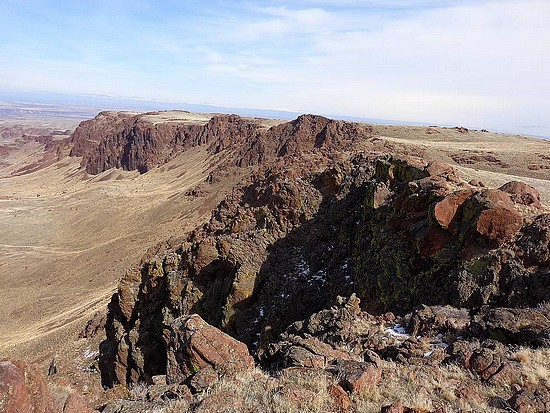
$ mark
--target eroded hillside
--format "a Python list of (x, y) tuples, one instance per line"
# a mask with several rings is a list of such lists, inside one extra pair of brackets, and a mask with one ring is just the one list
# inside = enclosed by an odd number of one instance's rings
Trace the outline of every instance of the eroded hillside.
[[(74, 218), (43, 241), (55, 249), (32, 245), (42, 266), (54, 252), (68, 274), (57, 285), (40, 293), (76, 296), (81, 304), (97, 293), (107, 299), (114, 277), (138, 262), (137, 253), (155, 245), (122, 279), (110, 303), (99, 365), (104, 386), (148, 384), (146, 401), (112, 401), (106, 411), (129, 411), (168, 407), (169, 394), (194, 411), (214, 411), (217, 402), (260, 411), (267, 407), (237, 391), (226, 394), (223, 387), (252, 382), (259, 393), (281, 392), (281, 400), (299, 410), (314, 400), (323, 411), (379, 411), (383, 405), (398, 401), (428, 411), (499, 411), (498, 403), (520, 411), (543, 411), (544, 403), (525, 410), (530, 396), (547, 388), (549, 315), (545, 303), (549, 294), (549, 210), (543, 203), (549, 199), (549, 142), (464, 129), (388, 127), (338, 121), (308, 114), (290, 122), (243, 118), (233, 115), (199, 115), (176, 111), (141, 114), (106, 112), (80, 125), (70, 139), (71, 157), (20, 178), (41, 186), (43, 176), (49, 177), (41, 221), (66, 205), (74, 205)], [(188, 348), (196, 331), (227, 346), (227, 353), (210, 354), (202, 340)], [(448, 381), (453, 395), (434, 392), (427, 377), (439, 374), (444, 381), (460, 376), (464, 386)], [(232, 371), (232, 351), (280, 376), (251, 371), (251, 362)], [(402, 381), (411, 393), (424, 389), (423, 401), (406, 394), (399, 397), (381, 391)], [(528, 357), (541, 361), (538, 375), (533, 376), (531, 362), (519, 360), (522, 346), (538, 347)], [(24, 202), (38, 210), (30, 188), (26, 196), (5, 200), (14, 209)], [(75, 239), (69, 258), (56, 242), (64, 232)], [(32, 322), (20, 342), (34, 339)], [(15, 284), (12, 295), (37, 284)], [(79, 307), (69, 299), (64, 305), (69, 314)], [(66, 193), (54, 191), (65, 184), (76, 185)], [(57, 318), (61, 331), (71, 318)], [(324, 397), (321, 401), (307, 392), (313, 388)], [(32, 260), (34, 255), (19, 251), (21, 259)], [(424, 377), (413, 390), (413, 376)], [(63, 309), (52, 304), (51, 315)], [(309, 385), (307, 377), (319, 378)], [(109, 267), (115, 274), (104, 276)], [(32, 312), (30, 305), (20, 313)]]

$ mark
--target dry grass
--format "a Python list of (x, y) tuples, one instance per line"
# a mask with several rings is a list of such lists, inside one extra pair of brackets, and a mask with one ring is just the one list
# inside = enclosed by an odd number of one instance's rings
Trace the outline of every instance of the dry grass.
[(48, 390), (52, 397), (56, 406), (59, 406), (61, 411), (61, 407), (65, 405), (67, 400), (69, 396), (74, 390), (68, 386), (59, 384), (50, 383), (48, 386)]
[(368, 393), (354, 395), (352, 399), (357, 412), (374, 413), (380, 412), (381, 407), (396, 403), (400, 403), (408, 407), (432, 411), (438, 408), (443, 408), (448, 412), (469, 411), (495, 413), (502, 411), (492, 406), (487, 403), (494, 398), (507, 400), (511, 395), (510, 390), (505, 387), (497, 387), (483, 384), (474, 374), (453, 364), (442, 366), (405, 366), (390, 362), (384, 362), (384, 372), (382, 381), (376, 389)]
[(520, 381), (520, 385), (539, 385), (550, 387), (550, 348), (530, 349), (532, 348), (522, 348), (512, 355), (512, 359), (522, 364), (522, 373), (518, 380)]
[(278, 377), (272, 377), (258, 369), (248, 372), (241, 373), (238, 377), (222, 379), (209, 390), (200, 396), (200, 404), (196, 411), (201, 412), (269, 412), (273, 413), (310, 412), (335, 412), (333, 403), (328, 391), (329, 382), (324, 374), (312, 371), (286, 371)]
[(188, 411), (190, 407), (190, 405), (186, 400), (180, 399), (168, 403), (168, 405), (162, 409), (160, 413), (183, 413)]

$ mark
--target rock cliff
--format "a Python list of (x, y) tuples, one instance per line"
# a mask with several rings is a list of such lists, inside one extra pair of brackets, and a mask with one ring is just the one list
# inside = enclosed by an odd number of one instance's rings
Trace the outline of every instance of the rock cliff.
[[(421, 305), (446, 305), (473, 310), (481, 308), (534, 308), (550, 296), (548, 243), (550, 239), (548, 219), (535, 189), (515, 181), (496, 189), (479, 188), (462, 181), (453, 167), (416, 157), (385, 154), (370, 142), (369, 127), (304, 115), (295, 121), (268, 128), (241, 125), (245, 121), (235, 117), (214, 117), (201, 127), (193, 126), (197, 137), (180, 140), (190, 145), (205, 144), (211, 152), (227, 150), (236, 167), (258, 166), (213, 212), (210, 222), (194, 231), (182, 245), (163, 255), (154, 255), (124, 277), (110, 305), (106, 341), (102, 346), (101, 362), (104, 384), (151, 382), (154, 375), (165, 374), (171, 325), (180, 317), (195, 313), (211, 324), (246, 344), (258, 361), (269, 367), (273, 357), (268, 349), (290, 325), (330, 306), (338, 296), (358, 295), (365, 311), (376, 316), (390, 311), (399, 317)], [(157, 162), (173, 153), (163, 150), (134, 164), (123, 156), (116, 159), (128, 168)], [(504, 342), (544, 342), (545, 338), (529, 339), (505, 335)], [(136, 134), (155, 147), (156, 134)], [(136, 139), (124, 138), (130, 154)], [(96, 164), (88, 157), (92, 170), (109, 164)]]
[(242, 118), (236, 115), (214, 115), (207, 120), (195, 121), (185, 121), (155, 122), (155, 113), (136, 115), (118, 112), (102, 112), (93, 119), (81, 123), (71, 136), (72, 149), (69, 155), (83, 157), (82, 165), (90, 174), (97, 174), (113, 167), (144, 172), (167, 161), (189, 148), (205, 145), (209, 153), (216, 154), (228, 150), (234, 157), (233, 162), (240, 166), (251, 166), (266, 162), (278, 156), (292, 155), (307, 149), (324, 147), (328, 149), (341, 146), (355, 136), (366, 136), (369, 132), (368, 126), (332, 120), (323, 117), (311, 115), (302, 115), (294, 121), (267, 128), (260, 119)]

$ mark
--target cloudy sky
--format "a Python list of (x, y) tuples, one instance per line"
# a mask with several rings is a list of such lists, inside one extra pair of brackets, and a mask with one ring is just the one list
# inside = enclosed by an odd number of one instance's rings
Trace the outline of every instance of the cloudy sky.
[(550, 0), (299, 0), (233, 1), (125, 0), (0, 0), (0, 92), (19, 90), (98, 94), (237, 107), (281, 109), (338, 116), (349, 116), (470, 126), (495, 130), (550, 136)]

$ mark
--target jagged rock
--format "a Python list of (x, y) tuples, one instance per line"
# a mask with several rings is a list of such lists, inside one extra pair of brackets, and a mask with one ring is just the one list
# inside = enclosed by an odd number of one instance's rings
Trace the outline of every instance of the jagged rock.
[(106, 318), (106, 314), (103, 312), (96, 312), (92, 318), (87, 322), (85, 326), (79, 334), (79, 338), (91, 338), (95, 336), (105, 328)]
[(478, 374), (481, 379), (493, 384), (497, 383), (502, 384), (511, 385), (515, 383), (522, 371), (519, 363), (510, 360), (507, 354), (508, 348), (498, 341), (490, 340), (486, 340), (480, 345), (474, 342), (458, 341), (453, 343), (450, 352), (451, 356), (449, 360), (456, 362), (463, 367), (469, 369)]
[(434, 209), (434, 217), (441, 227), (445, 229), (452, 228), (456, 222), (459, 209), (468, 198), (475, 193), (473, 190), (467, 189), (450, 194), (443, 199), (435, 204)]
[(358, 298), (353, 294), (350, 298), (346, 299), (339, 297), (339, 306), (313, 314), (308, 319), (297, 322), (288, 327), (286, 331), (280, 335), (279, 340), (269, 345), (266, 351), (262, 356), (264, 364), (280, 367), (289, 367), (294, 366), (316, 368), (325, 368), (336, 359), (362, 361), (371, 349), (382, 349), (392, 343), (391, 338), (383, 334), (385, 326), (384, 321), (360, 310)]
[(512, 408), (518, 413), (544, 413), (550, 411), (550, 391), (548, 387), (540, 386), (530, 389), (522, 390), (516, 393), (509, 401)]
[(487, 343), (485, 342), (480, 349), (474, 351), (470, 357), (468, 362), (470, 369), (478, 373), (483, 380), (488, 380), (500, 370), (503, 366), (503, 359), (502, 354), (505, 348), (501, 345), (493, 342)]
[(525, 228), (518, 242), (523, 252), (525, 263), (530, 266), (537, 265), (548, 265), (550, 262), (550, 214), (542, 214), (535, 218), (533, 222)]
[(71, 392), (68, 396), (63, 406), (62, 413), (96, 413), (96, 410), (89, 408), (83, 396), (76, 392)]
[(22, 362), (13, 360), (4, 359), (0, 361), (0, 406), (3, 413), (22, 413), (26, 412), (41, 413), (50, 413), (55, 411), (56, 407), (54, 401), (47, 388), (45, 380), (38, 367), (35, 364), (27, 365)]
[(172, 400), (182, 399), (190, 403), (194, 402), (194, 398), (189, 387), (183, 384), (165, 384), (158, 384), (152, 385), (147, 388), (147, 392), (146, 397), (148, 401), (153, 402), (166, 402)]
[(468, 221), (477, 235), (499, 246), (510, 240), (516, 235), (523, 225), (523, 220), (521, 214), (514, 208), (509, 195), (503, 191), (494, 189), (490, 189), (477, 193), (470, 197), (464, 204), (464, 209), (463, 216), (467, 225)]
[(358, 393), (368, 391), (374, 389), (378, 384), (382, 375), (381, 361), (380, 357), (373, 352), (368, 351), (365, 355), (365, 361), (361, 362), (350, 360), (337, 359), (325, 369), (334, 375), (338, 380), (340, 386), (351, 393)]
[(527, 308), (492, 308), (484, 307), (474, 318), (475, 325), (472, 326), (472, 332), (480, 336), (494, 339), (504, 343), (510, 343), (537, 346), (550, 346), (550, 306), (546, 304), (533, 309)]
[(291, 337), (286, 337), (286, 340), (277, 343), (270, 346), (269, 355), (271, 362), (279, 367), (297, 367), (324, 368), (332, 361), (339, 358), (350, 358), (349, 353), (336, 350), (329, 345), (313, 337), (303, 338), (295, 336)]
[(335, 404), (338, 409), (343, 412), (347, 412), (351, 405), (351, 401), (347, 392), (338, 384), (332, 384), (329, 388), (329, 393)]
[[(168, 352), (167, 383), (183, 383), (190, 379), (195, 386), (209, 385), (216, 381), (213, 376), (221, 374), (228, 375), (254, 367), (254, 360), (250, 355), (246, 346), (216, 328), (209, 325), (198, 315), (191, 315), (175, 320), (170, 327), (170, 333), (167, 344)], [(202, 374), (193, 383), (193, 378), (204, 369), (208, 369), (208, 375)]]
[(112, 112), (101, 112), (94, 119), (82, 122), (72, 135), (72, 148), (70, 156), (83, 156), (82, 165), (89, 173), (96, 174), (113, 167), (144, 172), (167, 161), (179, 153), (196, 146), (204, 145), (210, 153), (215, 154), (228, 150), (235, 151), (236, 164), (240, 166), (250, 166), (265, 162), (279, 156), (292, 156), (306, 149), (343, 147), (354, 137), (370, 134), (369, 126), (347, 122), (337, 121), (314, 115), (302, 115), (293, 121), (265, 129), (258, 119), (242, 118), (236, 115), (214, 115), (205, 124), (173, 121), (157, 123), (147, 120), (147, 116), (152, 114), (135, 115)]
[(414, 311), (410, 318), (408, 329), (411, 333), (411, 336), (425, 335), (435, 336), (439, 334), (446, 336), (450, 336), (454, 338), (465, 335), (469, 328), (471, 321), (470, 315), (468, 309), (458, 309), (448, 305), (446, 306), (424, 306), (420, 309)]
[[(507, 192), (500, 190), (465, 190), (454, 169), (413, 157), (368, 156), (363, 153), (335, 162), (322, 149), (341, 150), (366, 137), (367, 129), (348, 136), (344, 134), (356, 127), (307, 116), (257, 133), (244, 150), (238, 135), (232, 151), (241, 155), (240, 165), (251, 165), (260, 160), (265, 163), (220, 203), (207, 224), (195, 230), (182, 245), (161, 256), (151, 257), (124, 278), (111, 304), (106, 343), (101, 355), (104, 384), (150, 381), (150, 376), (166, 373), (166, 352), (161, 346), (173, 320), (195, 312), (212, 325), (244, 342), (263, 363), (284, 366), (323, 366), (336, 358), (356, 360), (367, 346), (381, 352), (395, 343), (380, 340), (383, 322), (370, 316), (337, 317), (322, 310), (338, 296), (358, 295), (363, 311), (377, 315), (391, 310), (400, 316), (421, 305), (447, 305), (468, 309), (484, 306), (526, 307), (539, 305), (549, 295), (548, 269), (540, 259), (547, 259), (548, 239), (543, 218), (530, 217), (526, 222)], [(419, 346), (397, 350), (406, 360), (418, 359), (417, 354), (424, 346), (422, 340)], [(459, 324), (436, 327), (456, 338)], [(228, 120), (219, 119), (206, 128), (211, 132)], [(342, 342), (354, 349), (341, 354)], [(428, 362), (435, 362), (441, 355), (435, 351)], [(289, 329), (292, 322), (306, 321)]]

